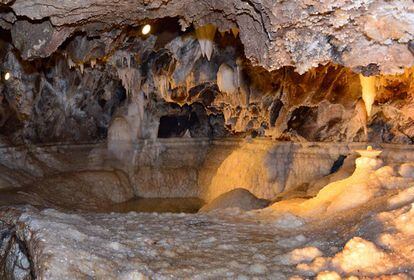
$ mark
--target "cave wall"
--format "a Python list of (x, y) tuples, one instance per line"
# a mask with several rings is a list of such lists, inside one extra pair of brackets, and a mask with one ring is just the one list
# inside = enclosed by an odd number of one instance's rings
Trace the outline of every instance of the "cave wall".
[[(364, 143), (308, 143), (276, 142), (266, 139), (255, 139), (247, 141), (243, 139), (209, 140), (194, 139), (172, 139), (140, 140), (132, 151), (133, 161), (126, 165), (121, 161), (116, 160), (108, 154), (105, 143), (96, 144), (62, 145), (42, 144), (30, 150), (25, 147), (0, 147), (0, 189), (19, 188), (21, 195), (35, 205), (57, 205), (64, 208), (94, 210), (128, 200), (134, 196), (166, 198), (171, 197), (199, 197), (208, 201), (236, 188), (245, 188), (258, 197), (272, 200), (276, 199), (279, 193), (297, 190), (305, 190), (310, 186), (325, 186), (327, 176), (340, 167), (337, 160), (347, 156), (353, 161), (354, 150), (366, 148)], [(412, 147), (406, 145), (382, 144), (383, 153), (381, 156), (387, 164), (394, 165), (414, 161)]]
[[(311, 69), (303, 74), (298, 74), (292, 66), (270, 72), (263, 68), (254, 66), (245, 57), (244, 50), (238, 34), (215, 33), (210, 60), (206, 56), (194, 31), (182, 32), (176, 19), (168, 19), (163, 23), (173, 27), (168, 30), (155, 30), (153, 35), (143, 36), (136, 29), (126, 28), (115, 33), (109, 44), (106, 37), (89, 37), (85, 34), (79, 34), (72, 37), (50, 57), (26, 62), (6, 38), (2, 40), (1, 49), (2, 73), (9, 72), (13, 75), (10, 80), (3, 80), (1, 88), (0, 132), (5, 142), (22, 143), (89, 141), (109, 139), (109, 148), (115, 154), (129, 154), (128, 150), (139, 139), (168, 138), (172, 137), (219, 138), (231, 136), (264, 136), (282, 140), (305, 141), (337, 141), (358, 142), (369, 141), (391, 143), (412, 143), (414, 132), (410, 127), (413, 121), (411, 101), (414, 93), (413, 72), (410, 68), (398, 75), (379, 75), (376, 79), (377, 92), (372, 115), (367, 119), (364, 103), (361, 99), (361, 84), (357, 73), (348, 68), (331, 63)], [(124, 147), (120, 150), (121, 141)]]
[[(196, 1), (147, 1), (114, 3), (108, 0), (97, 3), (90, 1), (79, 3), (60, 0), (55, 3), (41, 0), (19, 1), (1, 1), (0, 17), (1, 35), (1, 73), (11, 72), (12, 78), (1, 83), (0, 106), (0, 133), (2, 140), (13, 144), (51, 142), (87, 142), (108, 139), (109, 150), (120, 158), (131, 156), (129, 151), (139, 139), (179, 137), (193, 137), (222, 138), (230, 136), (264, 136), (279, 140), (411, 143), (414, 135), (411, 125), (413, 121), (410, 104), (413, 94), (412, 78), (413, 54), (413, 13), (409, 1), (294, 1)], [(376, 76), (377, 95), (372, 115), (367, 118), (358, 73)], [(153, 29), (150, 35), (142, 35), (140, 29), (144, 23), (150, 23)]]
[(106, 131), (114, 110), (126, 99), (125, 91), (120, 82), (112, 78), (110, 73), (89, 68), (84, 74), (79, 71), (71, 71), (64, 58), (59, 55), (36, 63), (28, 63), (21, 60), (18, 53), (12, 50), (6, 45), (2, 51), (6, 53), (3, 59), (3, 73), (7, 71), (11, 73), (12, 77), (9, 81), (2, 81), (2, 95), (1, 134), (8, 137), (8, 141), (15, 144), (28, 143), (71, 141), (101, 140), (106, 138)]
[[(165, 83), (158, 80), (169, 76), (161, 74), (165, 63), (168, 67), (170, 61), (176, 62), (170, 53), (165, 49), (156, 50), (157, 38), (153, 36), (144, 40), (135, 36), (123, 38), (126, 50), (114, 50), (108, 58), (100, 57), (100, 61), (96, 62), (94, 55), (102, 54), (99, 48), (101, 41), (97, 40), (90, 42), (83, 36), (73, 38), (64, 49), (49, 58), (30, 62), (22, 60), (19, 53), (6, 41), (2, 43), (2, 73), (11, 72), (11, 80), (2, 80), (2, 101), (0, 131), (4, 139), (15, 144), (22, 143), (89, 141), (106, 139), (110, 123), (120, 118), (127, 121), (132, 139), (155, 138), (159, 135), (158, 126), (161, 118), (170, 116), (185, 121), (184, 132), (189, 131), (192, 136), (207, 137), (226, 134), (226, 130), (222, 124), (222, 118), (219, 113), (208, 115), (202, 103), (202, 97), (194, 96), (194, 105), (181, 106), (176, 104), (179, 97), (174, 101), (163, 94), (167, 91)], [(183, 66), (176, 71), (178, 85), (173, 96), (182, 94), (182, 84), (188, 82), (184, 77), (192, 68), (182, 70), (187, 66)], [(160, 137), (182, 136), (182, 131), (176, 131), (167, 126), (161, 132)], [(78, 56), (87, 56), (91, 59), (87, 65), (74, 62)], [(196, 46), (197, 42), (191, 38), (192, 47), (199, 59), (200, 53)], [(214, 72), (208, 68), (204, 72), (212, 76)], [(189, 46), (182, 44), (180, 51)], [(129, 45), (124, 41), (133, 40)], [(189, 63), (187, 58), (183, 63)], [(195, 81), (197, 85), (203, 82)], [(202, 84), (200, 90), (204, 89)]]

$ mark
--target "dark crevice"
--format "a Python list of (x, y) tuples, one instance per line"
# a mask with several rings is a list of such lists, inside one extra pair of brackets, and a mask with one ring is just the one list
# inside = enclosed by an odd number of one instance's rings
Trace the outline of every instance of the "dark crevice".
[(182, 137), (190, 127), (190, 121), (188, 117), (189, 116), (177, 116), (170, 115), (166, 116), (161, 116), (160, 121), (158, 133), (158, 138), (165, 138)]
[(283, 106), (283, 102), (281, 100), (277, 99), (272, 104), (270, 110), (270, 123), (271, 127), (274, 127), (276, 123), (277, 119), (279, 116), (280, 110), (281, 110)]
[(334, 162), (332, 166), (329, 174), (332, 174), (336, 172), (343, 166), (344, 162), (347, 157), (348, 156), (342, 155), (341, 154), (335, 162)]
[[(31, 280), (37, 279), (36, 277), (34, 265), (33, 261), (29, 253), (29, 251), (24, 241), (20, 240), (17, 236), (15, 227), (7, 227), (0, 230), (0, 253), (3, 255), (0, 255), (0, 273), (1, 279), (15, 279), (16, 269), (20, 271), (19, 277), (21, 277), (22, 271), (28, 273), (25, 278), (18, 278), (18, 279)], [(25, 268), (20, 266), (23, 257), (29, 262), (29, 271)], [(10, 258), (13, 258), (13, 263), (10, 263)], [(14, 249), (14, 246), (17, 246), (17, 249)], [(13, 267), (7, 267), (11, 265)]]

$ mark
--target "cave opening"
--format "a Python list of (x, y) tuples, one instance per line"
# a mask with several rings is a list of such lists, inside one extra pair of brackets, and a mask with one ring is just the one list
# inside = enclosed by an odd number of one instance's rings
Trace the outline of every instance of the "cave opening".
[(409, 1), (363, 2), (319, 1), (253, 3), (242, 1), (215, 3), (208, 1), (139, 1), (133, 5), (127, 1), (91, 1), (87, 5), (78, 1), (6, 1), (0, 4), (0, 278), (9, 279), (334, 279), (410, 279), (414, 277), (413, 251), (414, 153), (413, 147), (414, 97), (414, 16)]
[(189, 118), (186, 116), (162, 116), (160, 120), (160, 123), (158, 133), (158, 138), (167, 138), (180, 137), (184, 136), (186, 132), (187, 132), (191, 125)]

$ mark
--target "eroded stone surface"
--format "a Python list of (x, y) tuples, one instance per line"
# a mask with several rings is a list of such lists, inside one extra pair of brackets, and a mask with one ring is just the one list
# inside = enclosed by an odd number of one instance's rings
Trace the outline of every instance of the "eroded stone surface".
[[(366, 105), (362, 99), (360, 77), (349, 69), (333, 64), (317, 67), (300, 76), (290, 67), (271, 72), (253, 66), (245, 59), (239, 40), (231, 34), (218, 35), (210, 61), (203, 57), (197, 39), (191, 32), (180, 34), (174, 26), (175, 20), (164, 22), (173, 25), (173, 29), (143, 38), (125, 29), (106, 33), (105, 37), (90, 38), (80, 35), (68, 40), (68, 44), (51, 57), (36, 63), (22, 61), (9, 43), (3, 42), (2, 49), (4, 53), (2, 70), (11, 73), (11, 78), (3, 83), (0, 110), (0, 130), (12, 143), (64, 141), (88, 141), (107, 138), (109, 132), (109, 149), (113, 140), (129, 142), (130, 146), (139, 139), (179, 137), (207, 138), (220, 138), (230, 136), (266, 136), (284, 140), (305, 141), (369, 141), (399, 143), (411, 143), (414, 133), (411, 128), (412, 110), (410, 101), (414, 93), (412, 81), (413, 71), (408, 68), (403, 74), (395, 76), (379, 76), (375, 78), (376, 95), (373, 101), (371, 116), (367, 116)], [(129, 154), (126, 143), (119, 153)]]
[[(349, 163), (354, 160), (354, 150), (367, 147), (363, 144), (328, 144), (320, 143), (296, 144), (262, 140), (243, 141), (234, 139), (220, 140), (211, 142), (206, 139), (163, 139), (155, 141), (140, 141), (132, 152), (135, 160), (128, 162), (121, 162), (113, 159), (108, 153), (104, 144), (74, 145), (48, 145), (28, 151), (25, 147), (4, 147), (0, 149), (1, 160), (0, 189), (8, 189), (21, 190), (21, 198), (16, 203), (29, 202), (36, 205), (52, 205), (48, 201), (65, 208), (79, 207), (83, 209), (95, 209), (131, 198), (131, 191), (135, 196), (150, 198), (178, 198), (199, 197), (208, 202), (225, 193), (240, 187), (248, 190), (257, 197), (269, 200), (292, 197), (307, 197), (315, 194), (327, 184), (348, 177), (354, 170), (354, 165)], [(410, 146), (384, 145), (383, 158), (387, 164), (398, 164), (407, 162), (399, 172), (409, 178), (407, 167), (411, 166), (410, 162), (414, 162), (414, 157)], [(7, 205), (7, 201), (11, 197), (3, 194), (0, 205)], [(349, 157), (343, 166), (337, 161), (345, 156)], [(343, 167), (337, 171), (338, 165)], [(73, 200), (74, 195), (79, 199)]]
[[(379, 71), (387, 73), (400, 72), (400, 67), (413, 65), (414, 59), (406, 44), (413, 39), (413, 13), (411, 9), (412, 2), (408, 0), (380, 1), (297, 1), (293, 2), (277, 1), (244, 2), (239, 0), (229, 1), (145, 1), (137, 2), (125, 1), (121, 3), (108, 0), (97, 3), (91, 0), (82, 2), (33, 0), (29, 1), (19, 0), (11, 3), (5, 2), (16, 15), (39, 21), (51, 23), (63, 39), (71, 33), (65, 31), (67, 26), (77, 26), (76, 30), (85, 30), (91, 34), (96, 34), (98, 30), (108, 29), (111, 25), (122, 24), (135, 25), (137, 21), (167, 17), (179, 17), (184, 29), (189, 25), (202, 26), (210, 23), (216, 25), (222, 32), (236, 27), (240, 29), (240, 37), (245, 47), (247, 57), (255, 64), (261, 65), (270, 70), (278, 69), (283, 66), (294, 65), (301, 74), (312, 67), (332, 61), (339, 63), (352, 68), (365, 67), (372, 63), (378, 66)], [(38, 52), (33, 52), (35, 45), (27, 44), (29, 49), (22, 54), (27, 58), (50, 55), (63, 42), (43, 35), (43, 40), (47, 43), (38, 47)], [(19, 20), (13, 19), (11, 23), (18, 25)], [(27, 38), (29, 43), (33, 36), (39, 36), (37, 33)], [(7, 19), (8, 13), (3, 13), (3, 19)], [(388, 59), (383, 59), (385, 54)]]
[[(244, 214), (237, 212), (224, 212), (213, 215), (163, 214), (140, 214), (132, 212), (127, 214), (69, 214), (50, 209), (40, 211), (30, 207), (22, 208), (2, 208), (0, 212), (1, 227), (6, 233), (15, 235), (27, 248), (27, 252), (19, 251), (23, 258), (29, 255), (34, 263), (30, 270), (25, 266), (25, 271), (41, 279), (77, 279), (83, 277), (91, 277), (111, 279), (134, 279), (145, 278), (170, 279), (190, 277), (195, 279), (253, 277), (286, 279), (293, 276), (312, 277), (329, 273), (347, 277), (401, 277), (409, 279), (413, 273), (413, 265), (411, 256), (412, 244), (412, 198), (399, 204), (387, 204), (387, 199), (394, 202), (397, 197), (406, 197), (407, 189), (394, 197), (391, 192), (382, 195), (361, 206), (326, 216), (313, 215), (310, 219), (302, 219), (292, 214), (269, 216), (264, 212), (253, 212)], [(19, 224), (14, 230), (3, 223), (10, 225)], [(16, 273), (17, 267), (6, 273)]]

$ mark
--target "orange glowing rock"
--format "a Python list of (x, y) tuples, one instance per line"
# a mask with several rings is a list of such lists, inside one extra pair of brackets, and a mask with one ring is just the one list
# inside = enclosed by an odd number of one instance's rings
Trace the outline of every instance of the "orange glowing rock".
[(362, 100), (363, 98), (365, 104), (368, 117), (370, 117), (371, 116), (372, 106), (375, 100), (376, 92), (376, 77), (374, 76), (366, 77), (361, 74), (360, 75), (360, 79), (362, 90)]
[(375, 150), (371, 147), (373, 146), (368, 146), (366, 150), (356, 150), (356, 151), (361, 157), (372, 158), (376, 158), (383, 152), (380, 150)]

